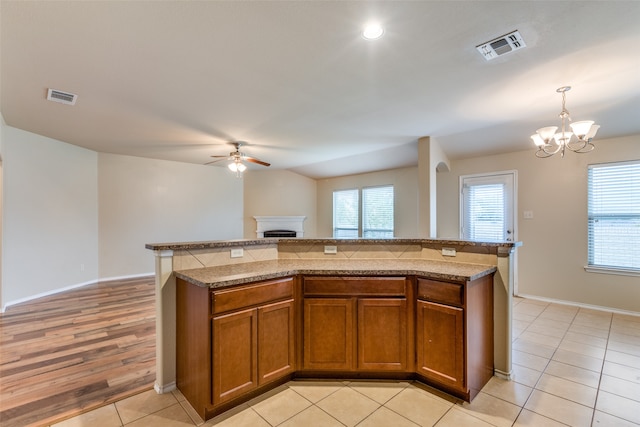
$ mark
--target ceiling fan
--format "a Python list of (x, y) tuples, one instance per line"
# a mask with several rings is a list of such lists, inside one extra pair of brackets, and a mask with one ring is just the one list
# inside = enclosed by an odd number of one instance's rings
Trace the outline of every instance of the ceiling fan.
[(238, 175), (242, 172), (246, 170), (246, 166), (242, 162), (244, 161), (258, 164), (266, 167), (270, 167), (270, 163), (265, 162), (256, 158), (250, 157), (244, 153), (240, 151), (240, 147), (245, 144), (241, 141), (230, 143), (235, 147), (235, 151), (230, 152), (228, 156), (222, 155), (215, 155), (210, 157), (217, 159), (210, 162), (206, 163), (206, 165), (212, 164), (224, 160), (228, 160), (232, 162), (227, 166)]

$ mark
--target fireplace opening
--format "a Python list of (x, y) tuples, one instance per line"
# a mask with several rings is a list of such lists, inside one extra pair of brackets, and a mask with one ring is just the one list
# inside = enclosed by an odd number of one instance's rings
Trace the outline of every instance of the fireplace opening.
[(293, 230), (266, 230), (268, 231), (264, 231), (264, 237), (267, 238), (286, 237), (294, 238), (297, 236), (297, 232)]

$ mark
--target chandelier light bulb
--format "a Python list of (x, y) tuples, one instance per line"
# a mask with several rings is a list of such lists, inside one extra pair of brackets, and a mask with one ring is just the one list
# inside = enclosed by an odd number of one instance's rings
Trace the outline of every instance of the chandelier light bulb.
[(536, 131), (544, 141), (548, 142), (552, 139), (557, 129), (557, 126), (549, 126), (551, 127), (547, 127), (541, 128)]
[(600, 127), (599, 125), (592, 125), (588, 132), (587, 133), (584, 138), (589, 141), (593, 138), (594, 138), (597, 132)]
[(540, 135), (541, 134), (535, 133), (537, 134), (531, 135), (531, 138), (535, 144), (535, 145), (539, 147), (545, 145), (545, 142)]
[(592, 121), (579, 121), (571, 124), (570, 125), (570, 126), (573, 131), (579, 138), (583, 137), (587, 134), (594, 122)]

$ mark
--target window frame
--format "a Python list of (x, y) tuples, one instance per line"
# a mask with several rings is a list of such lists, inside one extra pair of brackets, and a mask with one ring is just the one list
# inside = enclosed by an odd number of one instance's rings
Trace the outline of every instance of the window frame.
[[(607, 214), (596, 214), (592, 213), (592, 172), (594, 169), (610, 167), (617, 167), (625, 165), (640, 165), (640, 160), (632, 160), (630, 161), (622, 161), (602, 163), (588, 165), (587, 176), (587, 255), (587, 265), (584, 267), (585, 271), (593, 273), (610, 274), (630, 276), (640, 276), (640, 268), (631, 268), (624, 266), (594, 264), (592, 263), (596, 256), (592, 251), (595, 249), (592, 239), (595, 235), (592, 231), (592, 220), (599, 218), (607, 218)], [(621, 215), (629, 215), (633, 218), (637, 215), (634, 213), (618, 214)], [(609, 213), (609, 218), (612, 216)]]
[[(360, 224), (361, 232), (360, 234), (363, 239), (388, 238), (393, 238), (395, 234), (395, 187), (391, 184), (385, 184), (387, 185), (368, 186), (360, 189), (361, 210), (360, 211)], [(366, 212), (365, 209), (365, 192), (368, 190), (380, 189), (381, 188), (391, 188), (392, 195), (391, 216), (391, 229), (365, 229)], [(379, 237), (380, 236), (366, 237), (365, 235), (366, 231), (373, 232), (391, 233), (391, 236)]]
[[(337, 189), (332, 190), (332, 236), (336, 239), (347, 239), (351, 238), (364, 239), (389, 238), (395, 238), (395, 186), (392, 184), (382, 184), (378, 185), (351, 188)], [(392, 224), (393, 228), (390, 230), (382, 230), (387, 232), (391, 231), (391, 237), (364, 237), (365, 228), (364, 225), (365, 221), (364, 210), (364, 193), (366, 190), (378, 188), (386, 188), (388, 187), (392, 188), (394, 202), (392, 208)], [(358, 218), (357, 223), (357, 237), (336, 237), (336, 193), (345, 192), (349, 192), (351, 191), (357, 191)]]
[(345, 230), (353, 230), (353, 228), (336, 227), (336, 193), (356, 192), (356, 199), (357, 197), (356, 206), (357, 211), (356, 226), (355, 230), (357, 239), (360, 234), (360, 207), (361, 203), (360, 190), (359, 188), (345, 188), (347, 189), (333, 190), (332, 195), (332, 238), (355, 238), (350, 236), (336, 237), (336, 229)]

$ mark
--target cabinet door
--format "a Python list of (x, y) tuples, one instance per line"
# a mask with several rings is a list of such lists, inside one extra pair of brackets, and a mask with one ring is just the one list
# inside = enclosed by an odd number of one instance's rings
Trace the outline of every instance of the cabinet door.
[(374, 370), (397, 371), (406, 370), (407, 366), (407, 303), (405, 298), (380, 298), (370, 299), (364, 298), (358, 300), (358, 369), (365, 370)]
[(354, 326), (354, 300), (343, 298), (305, 298), (304, 303), (304, 369), (311, 369), (351, 370), (353, 366)]
[(256, 388), (258, 379), (257, 370), (257, 309), (251, 309), (213, 318), (212, 336), (213, 348), (213, 374), (212, 378), (213, 400), (214, 405), (225, 402)]
[(417, 328), (416, 332), (417, 368), (418, 372), (426, 377), (445, 385), (464, 391), (466, 387), (464, 383), (464, 340), (463, 309), (420, 300), (417, 303)]
[(258, 367), (259, 385), (285, 376), (295, 370), (294, 307), (293, 300), (283, 301), (258, 308)]

